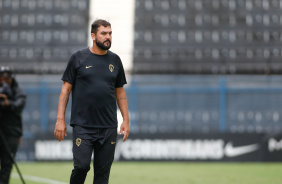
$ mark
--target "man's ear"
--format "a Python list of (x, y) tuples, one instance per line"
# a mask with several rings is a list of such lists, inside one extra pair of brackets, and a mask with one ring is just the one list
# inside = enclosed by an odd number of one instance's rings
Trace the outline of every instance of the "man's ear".
[(91, 33), (92, 40), (95, 40), (95, 34), (93, 33)]

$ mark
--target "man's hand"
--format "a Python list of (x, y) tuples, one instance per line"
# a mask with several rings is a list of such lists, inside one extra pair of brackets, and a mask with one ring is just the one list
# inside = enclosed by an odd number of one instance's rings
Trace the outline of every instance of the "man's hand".
[(67, 130), (65, 120), (65, 115), (66, 107), (68, 103), (69, 97), (70, 94), (72, 89), (72, 85), (67, 82), (64, 82), (62, 88), (61, 93), (59, 99), (58, 108), (57, 121), (55, 126), (54, 135), (59, 141), (64, 140), (64, 136), (67, 136), (66, 131)]
[(66, 131), (67, 130), (65, 122), (61, 120), (62, 121), (58, 120), (57, 121), (57, 122), (55, 126), (54, 135), (59, 141), (64, 140), (64, 136), (67, 136)]
[(7, 95), (5, 94), (0, 94), (0, 98), (3, 98), (4, 99), (4, 103), (1, 105), (5, 106), (8, 106), (9, 105), (9, 101)]
[(123, 119), (123, 123), (121, 125), (119, 134), (122, 135), (120, 134), (124, 133), (123, 141), (124, 143), (127, 139), (129, 135), (129, 118), (128, 111), (127, 100), (125, 91), (123, 87), (118, 87), (120, 88), (116, 88), (115, 95), (116, 95), (117, 103), (121, 112)]
[(124, 122), (121, 124), (119, 135), (120, 134), (121, 135), (123, 131), (124, 133), (123, 141), (124, 143), (127, 139), (129, 135), (129, 130), (130, 132), (129, 127), (129, 122), (122, 121)]

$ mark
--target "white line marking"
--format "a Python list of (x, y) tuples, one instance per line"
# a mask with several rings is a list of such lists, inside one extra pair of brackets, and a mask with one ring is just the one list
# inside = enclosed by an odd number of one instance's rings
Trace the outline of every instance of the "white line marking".
[[(40, 182), (46, 184), (67, 184), (69, 183), (61, 182), (55, 180), (44, 178), (33, 176), (27, 175), (23, 175), (24, 180), (27, 180), (36, 182)], [(18, 174), (14, 173), (13, 172), (11, 176), (14, 178), (20, 178)]]

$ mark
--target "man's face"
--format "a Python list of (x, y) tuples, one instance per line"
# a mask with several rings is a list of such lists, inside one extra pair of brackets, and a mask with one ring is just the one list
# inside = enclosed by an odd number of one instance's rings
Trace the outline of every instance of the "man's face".
[(11, 74), (7, 73), (3, 73), (1, 77), (3, 78), (1, 80), (0, 78), (1, 81), (6, 83), (10, 85), (11, 85), (12, 81), (12, 79)]
[(96, 35), (92, 33), (91, 35), (93, 40), (94, 40), (96, 44), (99, 48), (103, 50), (107, 50), (111, 47), (112, 35), (112, 31), (110, 26), (104, 27), (105, 26), (100, 26), (98, 29), (98, 30)]

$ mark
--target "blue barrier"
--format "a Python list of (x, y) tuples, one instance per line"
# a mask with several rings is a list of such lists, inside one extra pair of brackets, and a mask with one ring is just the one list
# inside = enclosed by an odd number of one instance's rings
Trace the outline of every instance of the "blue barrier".
[[(239, 107), (241, 102), (243, 103), (249, 99), (253, 99), (254, 102), (261, 100), (259, 103), (268, 103), (270, 97), (273, 102), (269, 105), (276, 114), (272, 114), (279, 121), (281, 108), (280, 104), (276, 104), (275, 99), (279, 99), (274, 95), (282, 95), (282, 88), (275, 85), (269, 87), (266, 82), (261, 85), (238, 87), (230, 85), (230, 82), (227, 77), (219, 77), (213, 80), (213, 85), (207, 85), (203, 83), (200, 85), (192, 85), (188, 86), (184, 83), (181, 85), (176, 85), (164, 83), (152, 82), (144, 82), (133, 78), (129, 85), (125, 87), (128, 97), (128, 102), (130, 114), (133, 115), (130, 122), (131, 124), (132, 132), (140, 132), (143, 126), (144, 131), (148, 130), (147, 125), (154, 128), (164, 126), (175, 128), (176, 126), (181, 132), (181, 125), (192, 131), (199, 131), (202, 126), (209, 131), (220, 132), (229, 132), (232, 125), (230, 118), (230, 112), (240, 112), (256, 111), (257, 105), (251, 103), (242, 105), (244, 108)], [(49, 131), (51, 124), (55, 124), (54, 119), (51, 123), (49, 114), (51, 102), (57, 102), (61, 87), (50, 87), (49, 82), (41, 82), (40, 85), (24, 88), (27, 96), (40, 95), (40, 106), (40, 131), (45, 132)], [(246, 127), (251, 124), (255, 127), (254, 120), (248, 122), (244, 125), (243, 119), (240, 125), (239, 121), (238, 125)], [(254, 94), (263, 94), (263, 98), (254, 96)], [(238, 94), (239, 97), (232, 97), (233, 94)], [(53, 105), (52, 110), (54, 115), (54, 108), (58, 108)], [(268, 109), (265, 106), (261, 113)], [(202, 114), (205, 113), (205, 117), (198, 117)], [(32, 111), (32, 109), (28, 108), (24, 111)], [(54, 94), (57, 97), (49, 97)], [(282, 127), (279, 123), (277, 126)], [(198, 115), (194, 115), (196, 111)], [(236, 105), (232, 106), (233, 102)], [(28, 129), (27, 134), (30, 133)], [(212, 120), (211, 116), (214, 116)], [(264, 123), (269, 123), (265, 121)]]

